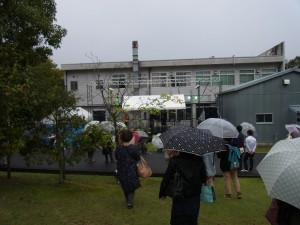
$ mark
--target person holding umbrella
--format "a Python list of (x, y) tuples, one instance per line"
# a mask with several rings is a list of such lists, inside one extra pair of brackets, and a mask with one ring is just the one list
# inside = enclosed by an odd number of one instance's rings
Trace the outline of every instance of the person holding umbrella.
[[(201, 156), (211, 152), (219, 150), (222, 146), (222, 142), (211, 134), (196, 128), (177, 126), (173, 126), (159, 136), (164, 146), (165, 151), (167, 151), (170, 157), (168, 165), (160, 186), (159, 198), (164, 200), (167, 196), (172, 197), (172, 204), (170, 224), (173, 225), (181, 225), (186, 224), (193, 225), (197, 225), (200, 206), (200, 200), (201, 188), (206, 182), (206, 170), (205, 165)], [(174, 180), (179, 181), (174, 183), (177, 185), (172, 185)]]
[(239, 125), (236, 127), (238, 132), (239, 132), (239, 134), (237, 138), (233, 139), (233, 141), (236, 147), (237, 146), (240, 150), (241, 154), (239, 164), (239, 171), (243, 171), (243, 159), (245, 152), (245, 136), (242, 131), (242, 129), (243, 129), (241, 125)]
[(233, 181), (236, 193), (237, 193), (237, 199), (241, 199), (243, 197), (242, 196), (239, 179), (238, 178), (237, 168), (231, 169), (230, 166), (230, 161), (228, 160), (230, 148), (230, 145), (234, 146), (234, 144), (232, 140), (232, 138), (224, 138), (225, 145), (224, 146), (224, 151), (217, 152), (217, 157), (220, 158), (220, 168), (223, 173), (224, 185), (225, 189), (225, 193), (224, 197), (227, 199), (231, 199), (232, 195), (231, 190), (231, 180)]
[[(244, 172), (252, 172), (253, 168), (253, 160), (255, 153), (257, 145), (256, 137), (255, 139), (253, 136), (253, 132), (252, 130), (248, 130), (247, 133), (248, 136), (246, 137), (245, 142), (246, 150), (243, 161), (244, 163), (244, 167), (246, 169), (242, 171)], [(250, 158), (250, 166), (248, 171), (248, 162), (247, 164), (248, 158)]]
[[(279, 207), (277, 219), (278, 225), (298, 225), (300, 220), (300, 209), (288, 203), (278, 199), (276, 199), (278, 206)], [(300, 132), (298, 128), (296, 127), (290, 132), (289, 133), (289, 139), (293, 139), (298, 138), (300, 137)]]
[[(271, 225), (298, 225), (300, 220), (300, 196), (299, 192), (300, 186), (299, 177), (300, 169), (299, 165), (300, 155), (299, 153), (300, 139), (297, 134), (298, 130), (288, 130), (290, 136), (295, 138), (289, 138), (279, 141), (273, 145), (271, 149), (256, 168), (264, 183), (268, 194), (272, 198), (272, 202), (265, 216)], [(276, 209), (275, 214), (272, 209)], [(291, 132), (296, 131), (295, 134)]]
[(174, 195), (172, 201), (172, 205), (170, 223), (172, 225), (183, 225), (181, 224), (197, 225), (198, 218), (200, 207), (200, 200), (201, 186), (206, 183), (206, 171), (204, 163), (202, 157), (196, 156), (192, 154), (171, 150), (172, 151), (167, 150), (170, 157), (169, 163), (160, 186), (159, 197), (161, 199), (165, 199), (168, 194), (168, 186), (172, 178), (176, 172), (179, 172), (182, 179), (183, 190), (182, 191), (183, 196), (177, 199)]

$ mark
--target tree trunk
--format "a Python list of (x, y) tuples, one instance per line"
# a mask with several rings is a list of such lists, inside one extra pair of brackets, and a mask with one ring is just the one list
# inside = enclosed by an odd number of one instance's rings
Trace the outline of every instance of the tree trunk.
[(64, 183), (65, 177), (65, 163), (64, 150), (62, 149), (60, 149), (59, 162), (59, 183), (62, 184)]
[(11, 177), (11, 155), (7, 156), (7, 178), (10, 179)]

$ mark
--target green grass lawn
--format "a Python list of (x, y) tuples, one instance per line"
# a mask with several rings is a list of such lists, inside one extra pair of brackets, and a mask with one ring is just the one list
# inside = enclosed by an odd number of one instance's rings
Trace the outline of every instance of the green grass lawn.
[[(68, 180), (62, 185), (58, 185), (57, 174), (23, 173), (13, 173), (11, 179), (7, 179), (4, 172), (0, 172), (0, 225), (7, 225), (100, 225), (165, 225), (169, 224), (171, 201), (169, 198), (162, 200), (158, 200), (158, 193), (161, 177), (153, 177), (145, 179), (141, 179), (142, 187), (137, 190), (134, 209), (130, 210), (126, 208), (125, 201), (120, 187), (113, 176), (83, 175), (67, 175)], [(261, 179), (257, 178), (240, 178), (241, 185), (243, 196), (242, 200), (233, 199), (228, 200), (223, 197), (223, 181), (221, 177), (217, 177), (215, 183), (215, 189), (218, 200), (214, 203), (201, 203), (199, 224), (224, 225), (267, 225), (264, 214), (270, 202)]]

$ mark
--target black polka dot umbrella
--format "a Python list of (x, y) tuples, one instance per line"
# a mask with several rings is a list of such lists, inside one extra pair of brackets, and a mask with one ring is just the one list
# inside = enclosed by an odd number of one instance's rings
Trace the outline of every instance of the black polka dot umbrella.
[(223, 145), (222, 143), (222, 139), (214, 136), (208, 132), (196, 128), (179, 126), (174, 126), (169, 129), (166, 132), (162, 133), (160, 137), (166, 150), (175, 150), (201, 156), (210, 152), (218, 151), (222, 150)]

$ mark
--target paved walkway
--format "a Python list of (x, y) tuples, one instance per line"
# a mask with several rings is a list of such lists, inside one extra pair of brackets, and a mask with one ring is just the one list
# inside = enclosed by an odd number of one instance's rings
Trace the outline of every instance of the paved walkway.
[[(114, 174), (116, 167), (116, 163), (110, 164), (112, 163), (106, 164), (104, 155), (102, 155), (101, 151), (95, 151), (94, 158), (95, 162), (90, 162), (83, 160), (77, 164), (73, 167), (67, 166), (65, 170), (69, 173), (88, 174), (105, 174), (110, 175)], [(21, 155), (16, 154), (11, 161), (11, 165), (12, 171), (19, 171), (54, 172), (58, 172), (58, 164), (49, 165), (46, 163), (39, 165), (36, 164), (27, 166)], [(162, 176), (167, 168), (167, 162), (164, 158), (164, 154), (156, 152), (150, 152), (143, 156), (151, 167), (153, 172), (153, 176)], [(256, 153), (254, 160), (254, 169), (258, 165), (265, 155), (264, 153)], [(239, 173), (239, 177), (260, 177), (256, 169), (251, 173)], [(221, 176), (222, 174), (219, 168), (219, 161), (217, 158), (216, 162), (217, 176)], [(5, 166), (0, 164), (0, 170), (5, 171)]]

